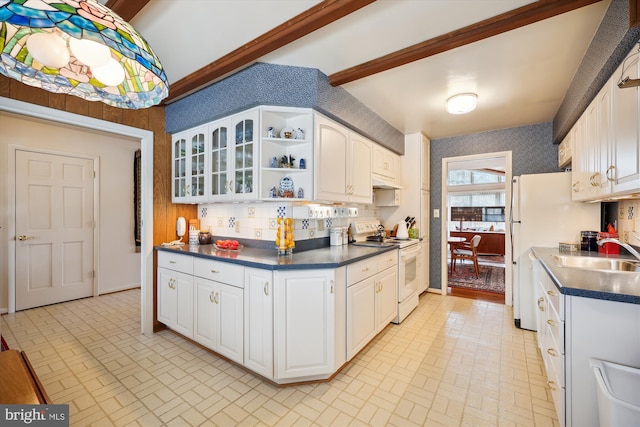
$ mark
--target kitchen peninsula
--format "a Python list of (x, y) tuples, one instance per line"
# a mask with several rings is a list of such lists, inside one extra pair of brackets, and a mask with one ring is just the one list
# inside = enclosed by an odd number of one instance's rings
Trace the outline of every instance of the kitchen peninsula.
[[(179, 334), (198, 343), (277, 384), (286, 384), (330, 379), (376, 335), (389, 324), (389, 316), (381, 316), (380, 310), (382, 294), (394, 298), (393, 306), (397, 308), (397, 277), (398, 247), (372, 248), (349, 245), (324, 247), (278, 257), (275, 250), (246, 247), (239, 251), (220, 251), (214, 245), (156, 246), (158, 258), (158, 320)], [(363, 290), (367, 303), (364, 310), (350, 310), (349, 285), (356, 283)], [(391, 293), (382, 291), (392, 289)]]

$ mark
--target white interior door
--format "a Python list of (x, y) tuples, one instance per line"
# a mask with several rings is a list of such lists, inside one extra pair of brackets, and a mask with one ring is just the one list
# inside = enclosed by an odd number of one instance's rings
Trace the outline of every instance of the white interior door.
[(92, 159), (17, 150), (15, 175), (16, 249), (15, 265), (16, 279), (16, 310), (20, 310), (89, 296), (93, 296), (94, 268), (94, 167)]

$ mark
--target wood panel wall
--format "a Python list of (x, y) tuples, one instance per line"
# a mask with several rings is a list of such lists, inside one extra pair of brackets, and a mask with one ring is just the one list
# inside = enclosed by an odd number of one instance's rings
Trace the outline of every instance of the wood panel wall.
[[(146, 130), (154, 132), (153, 215), (154, 219), (153, 234), (153, 244), (156, 245), (177, 239), (175, 225), (177, 217), (182, 216), (186, 218), (197, 218), (197, 205), (183, 205), (171, 203), (171, 136), (165, 133), (165, 106), (160, 106), (139, 110), (125, 110), (109, 106), (101, 102), (90, 102), (74, 96), (52, 93), (23, 84), (0, 74), (0, 96), (51, 108)], [(154, 253), (154, 329), (159, 329), (160, 325), (156, 319), (156, 305), (157, 297), (156, 292), (157, 282), (156, 273), (157, 259)]]

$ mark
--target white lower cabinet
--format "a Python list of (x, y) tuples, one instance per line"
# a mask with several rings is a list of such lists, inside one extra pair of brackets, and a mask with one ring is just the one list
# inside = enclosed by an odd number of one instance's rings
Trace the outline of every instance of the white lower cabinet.
[(538, 328), (537, 339), (546, 371), (548, 388), (553, 398), (560, 426), (575, 427), (596, 427), (600, 425), (599, 420), (596, 377), (590, 364), (592, 358), (640, 369), (640, 305), (606, 300), (561, 294), (548, 273), (538, 262), (534, 264), (535, 274), (540, 275), (537, 280), (538, 296), (538, 325), (544, 325), (544, 328)]
[(245, 358), (244, 363), (246, 367), (259, 374), (268, 378), (273, 378), (273, 301), (273, 271), (254, 268), (245, 268), (245, 284), (244, 293), (245, 315), (244, 335), (245, 349)]
[(238, 265), (201, 258), (194, 258), (193, 262), (194, 286), (194, 297), (191, 310), (194, 321), (194, 330), (193, 339), (214, 351), (238, 363), (244, 363), (244, 342), (243, 338), (244, 328), (244, 298), (243, 294), (244, 278), (244, 267)]
[(566, 406), (565, 397), (566, 392), (565, 375), (565, 327), (564, 296), (560, 293), (550, 277), (538, 260), (534, 265), (534, 279), (536, 288), (537, 304), (537, 339), (540, 352), (547, 375), (547, 385), (550, 391), (556, 410), (557, 416), (561, 426), (565, 426), (565, 410)]
[(243, 363), (244, 355), (243, 325), (244, 319), (244, 300), (242, 288), (201, 278), (195, 276), (194, 281), (195, 292), (194, 307), (194, 330), (193, 339), (198, 342), (235, 362)]
[(274, 271), (274, 353), (275, 357), (274, 376), (276, 381), (294, 378), (299, 381), (326, 378), (337, 370), (345, 362), (344, 339), (345, 286), (344, 277), (344, 267), (336, 269), (292, 270)]
[(233, 263), (163, 251), (158, 252), (158, 319), (170, 328), (258, 374), (279, 384), (328, 379), (395, 318), (397, 311), (397, 271), (398, 253), (393, 250), (337, 269), (273, 270), (247, 267)]
[(398, 276), (397, 267), (395, 266), (381, 272), (376, 276), (377, 280), (377, 293), (376, 308), (377, 330), (382, 331), (397, 316), (398, 306)]
[(382, 330), (396, 317), (398, 308), (397, 303), (398, 281), (397, 272), (397, 251), (390, 252), (357, 262), (347, 266), (347, 356), (347, 360), (351, 360), (378, 333)]
[(373, 276), (347, 287), (347, 352), (347, 359), (350, 360), (377, 334), (376, 311), (376, 281)]
[(172, 329), (189, 338), (193, 338), (193, 318), (192, 314), (193, 296), (193, 279), (192, 275), (193, 265), (192, 257), (188, 256), (164, 253), (158, 253), (158, 273), (157, 277), (158, 289), (158, 302), (157, 319)]

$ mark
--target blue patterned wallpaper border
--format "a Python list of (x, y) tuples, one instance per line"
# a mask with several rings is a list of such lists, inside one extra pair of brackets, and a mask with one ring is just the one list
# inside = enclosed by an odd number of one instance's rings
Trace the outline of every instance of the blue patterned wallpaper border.
[(268, 105), (312, 108), (324, 114), (380, 144), (400, 154), (404, 154), (404, 135), (354, 97), (341, 87), (332, 87), (328, 82), (328, 77), (317, 69), (261, 63), (257, 63), (216, 83), (166, 106), (166, 133), (174, 133), (200, 125), (260, 105)]

